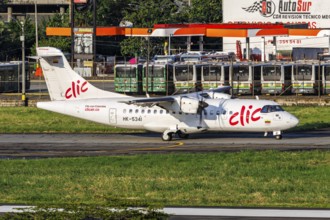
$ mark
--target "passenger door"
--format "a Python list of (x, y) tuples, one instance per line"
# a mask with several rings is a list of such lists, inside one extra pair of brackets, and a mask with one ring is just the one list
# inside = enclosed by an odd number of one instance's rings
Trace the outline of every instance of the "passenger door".
[(116, 109), (114, 108), (110, 108), (109, 111), (109, 123), (112, 124), (116, 124), (117, 123), (116, 116), (117, 116), (116, 113)]

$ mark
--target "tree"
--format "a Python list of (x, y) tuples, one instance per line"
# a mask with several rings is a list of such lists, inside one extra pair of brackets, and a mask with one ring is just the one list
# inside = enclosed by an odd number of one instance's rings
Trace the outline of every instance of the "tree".
[[(70, 51), (71, 49), (71, 40), (69, 37), (55, 36), (46, 36), (46, 27), (68, 27), (70, 26), (69, 19), (69, 14), (67, 10), (67, 12), (63, 14), (57, 13), (55, 14), (51, 17), (42, 21), (42, 22), (40, 26), (42, 27), (38, 29), (39, 31), (38, 36), (39, 34), (39, 46), (49, 46), (58, 48), (62, 50), (63, 51)], [(32, 51), (34, 52), (35, 51), (35, 47), (36, 45), (34, 43)]]
[[(129, 6), (131, 0), (123, 0), (119, 1), (115, 0), (96, 0), (96, 26), (118, 26), (122, 20), (124, 16), (124, 12)], [(75, 25), (77, 27), (93, 27), (93, 0), (88, 0), (86, 6), (83, 7), (82, 4), (76, 4), (74, 9)]]
[[(18, 20), (13, 20), (8, 23), (0, 23), (0, 60), (17, 60), (21, 59), (21, 44), (20, 37), (22, 33), (21, 26)], [(42, 21), (38, 29), (39, 46), (53, 46), (61, 49), (64, 51), (70, 51), (70, 38), (66, 37), (60, 37), (46, 36), (46, 27), (69, 27), (69, 14), (68, 12), (64, 14), (56, 14), (49, 18)], [(24, 22), (26, 56), (28, 56), (35, 53), (36, 42), (35, 41), (35, 28), (34, 23), (28, 16)]]
[(203, 1), (197, 0), (191, 0), (191, 6), (188, 10), (189, 19), (189, 22), (194, 23), (218, 23), (222, 22), (222, 1), (220, 0), (207, 0)]
[[(22, 44), (20, 40), (20, 36), (22, 35), (22, 25), (20, 21), (14, 19), (10, 22), (5, 24), (3, 23), (1, 24), (0, 41), (0, 60), (20, 60), (21, 58), (22, 52), (21, 48)], [(34, 43), (35, 37), (35, 29), (33, 23), (30, 18), (26, 18), (24, 22), (24, 26), (25, 46), (27, 55), (31, 53), (30, 49)]]
[[(138, 27), (151, 28), (156, 24), (165, 23), (176, 23), (179, 16), (180, 9), (179, 5), (175, 3), (177, 1), (169, 0), (144, 0), (146, 1), (131, 0), (128, 8), (124, 12), (125, 15), (123, 20), (132, 22), (134, 27)], [(151, 39), (140, 38), (136, 40), (129, 38), (124, 40), (120, 43), (121, 49), (121, 53), (124, 55), (131, 55), (136, 54), (140, 56), (147, 56), (147, 50), (140, 48), (145, 48), (150, 43), (149, 47), (151, 48), (151, 56), (153, 53), (153, 51), (158, 51), (158, 47), (165, 39), (149, 38)]]
[(132, 38), (128, 38), (122, 41), (120, 45), (121, 45), (121, 52), (123, 55), (130, 56), (145, 56), (144, 51), (140, 51), (146, 46), (146, 42), (144, 39), (135, 37), (130, 37)]
[[(222, 21), (222, 1), (220, 0), (207, 0), (203, 1), (195, 0), (191, 0), (191, 7), (188, 7), (187, 11), (188, 19), (189, 23), (221, 23)], [(204, 38), (204, 49), (207, 50), (222, 50), (222, 38)]]
[(125, 15), (124, 19), (132, 22), (135, 27), (153, 27), (154, 24), (161, 23), (172, 23), (176, 22), (176, 16), (179, 11), (179, 6), (172, 0), (147, 0), (143, 1), (135, 0), (131, 0), (129, 7), (125, 11)]
[(120, 23), (125, 15), (125, 11), (130, 7), (129, 5), (131, 0), (123, 0), (119, 1), (115, 0), (98, 0), (97, 3), (97, 15), (96, 13), (97, 26), (119, 26)]
[[(162, 23), (166, 24), (195, 23), (220, 23), (222, 20), (222, 4), (221, 0), (207, 0), (203, 1), (197, 0), (191, 0), (191, 6), (189, 6), (182, 1), (176, 0), (147, 0), (143, 1), (135, 0), (131, 0), (129, 5), (130, 7), (125, 10), (125, 15), (124, 20), (132, 22), (134, 27), (153, 27), (153, 25)], [(147, 44), (144, 41), (143, 37), (140, 41), (129, 40), (125, 40), (120, 44), (122, 54), (141, 54), (141, 50), (138, 49), (138, 43), (140, 43), (140, 48)], [(164, 39), (150, 38), (151, 44), (151, 48), (155, 48), (157, 44), (164, 41)], [(174, 38), (172, 42), (179, 41), (179, 39)], [(220, 39), (211, 39), (212, 43)], [(217, 46), (222, 42), (216, 42)], [(130, 45), (129, 42), (134, 43), (134, 45)]]
[[(132, 22), (134, 27), (152, 28), (154, 24), (167, 23), (213, 23), (222, 21), (221, 5), (221, 0), (207, 0), (203, 1), (197, 0), (191, 0), (190, 8), (186, 3), (188, 1), (178, 0), (146, 0), (142, 1), (138, 0), (96, 0), (97, 11), (96, 16), (97, 26), (118, 26), (123, 21), (128, 21)], [(137, 37), (133, 39), (120, 36), (114, 37), (97, 37), (96, 44), (98, 53), (113, 55), (121, 52), (124, 55), (133, 55), (146, 56), (147, 39)], [(39, 42), (39, 46), (52, 46), (57, 47), (65, 51), (70, 51), (71, 39), (68, 37), (62, 37), (46, 36), (46, 27), (70, 27), (69, 11), (63, 14), (56, 14), (48, 19), (40, 23), (38, 28)], [(21, 55), (19, 36), (21, 32), (19, 25), (14, 21), (9, 24), (0, 23), (0, 59), (4, 60), (14, 58), (18, 59)], [(75, 22), (76, 26), (87, 27), (92, 27), (93, 21), (92, 4), (92, 0), (88, 0), (90, 4), (85, 10), (79, 11), (75, 10)], [(35, 51), (35, 31), (33, 22), (28, 18), (25, 22), (27, 55)], [(164, 38), (149, 38), (151, 52), (156, 54), (163, 49)], [(180, 40), (174, 38), (172, 44)]]

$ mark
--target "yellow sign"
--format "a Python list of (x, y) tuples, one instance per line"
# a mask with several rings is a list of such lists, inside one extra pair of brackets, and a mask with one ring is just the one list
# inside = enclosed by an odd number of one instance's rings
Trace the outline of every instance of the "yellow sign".
[(83, 62), (84, 66), (85, 67), (93, 67), (93, 61), (85, 61)]

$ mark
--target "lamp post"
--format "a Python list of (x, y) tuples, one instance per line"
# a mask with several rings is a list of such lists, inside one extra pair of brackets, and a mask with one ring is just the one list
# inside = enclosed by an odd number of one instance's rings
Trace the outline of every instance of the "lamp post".
[(171, 38), (173, 35), (174, 34), (170, 34), (169, 37), (168, 51), (168, 54), (171, 55)]
[[(321, 56), (319, 56), (318, 65), (318, 98), (320, 98), (321, 94)], [(322, 70), (324, 68), (323, 66)]]
[(147, 44), (147, 55), (146, 70), (146, 96), (149, 97), (149, 93), (148, 89), (149, 79), (148, 80), (149, 76), (149, 60), (150, 56), (149, 58), (150, 54), (150, 34), (152, 33), (152, 29), (150, 28), (148, 29)]
[(26, 106), (26, 80), (25, 61), (25, 26), (24, 21), (18, 21), (17, 19), (13, 18), (11, 19), (16, 21), (15, 22), (19, 25), (21, 29), (21, 33), (20, 40), (22, 43), (21, 50), (22, 48), (22, 92), (21, 99), (23, 102), (23, 106)]
[(22, 97), (23, 105), (26, 106), (25, 100), (26, 102), (26, 97), (25, 92), (26, 94), (25, 88), (26, 90), (25, 79), (25, 74), (26, 76), (25, 67), (25, 34), (24, 23), (22, 20), (21, 24), (21, 28), (22, 34), (20, 37), (20, 39), (22, 43)]
[(233, 84), (233, 57), (231, 57), (230, 62), (230, 72), (229, 70), (230, 74), (230, 87), (231, 85), (230, 93), (232, 97), (234, 95)]

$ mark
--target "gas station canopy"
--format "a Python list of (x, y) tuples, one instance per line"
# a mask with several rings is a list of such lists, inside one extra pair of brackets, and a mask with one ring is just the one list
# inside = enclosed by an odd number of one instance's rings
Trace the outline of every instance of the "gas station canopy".
[[(144, 37), (168, 37), (193, 36), (216, 37), (253, 37), (276, 36), (318, 36), (323, 29), (308, 29), (306, 25), (266, 24), (155, 24), (153, 28), (139, 28), (117, 27), (96, 27), (96, 36), (115, 36)], [(71, 36), (71, 28), (55, 27), (47, 27), (46, 32), (47, 36)], [(88, 29), (92, 30), (92, 28), (81, 28), (81, 30)], [(83, 32), (78, 29), (79, 32)]]

